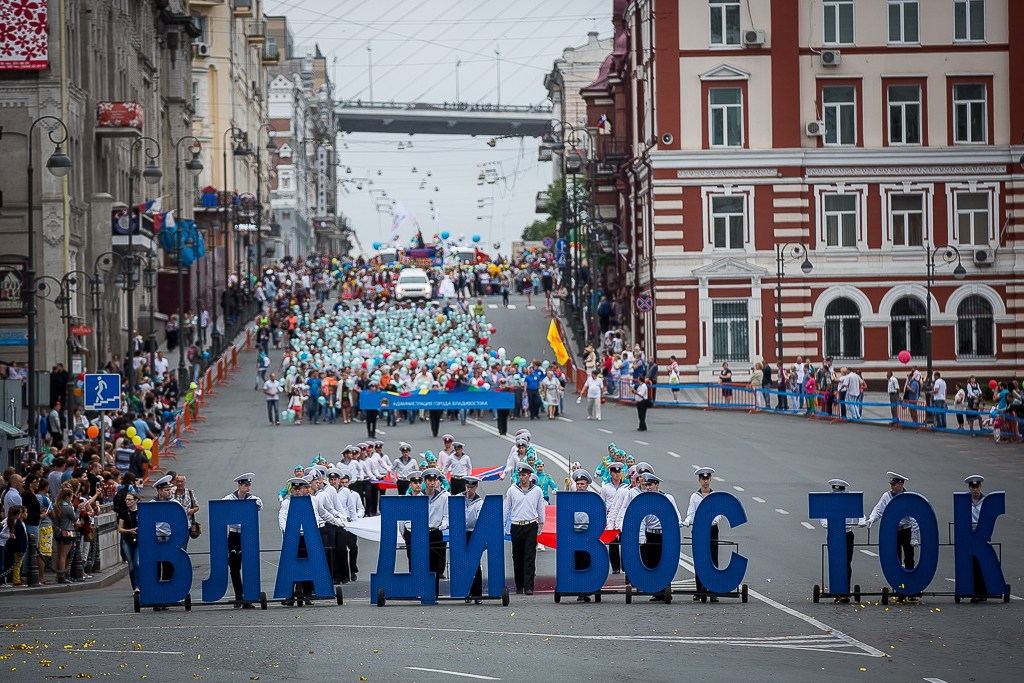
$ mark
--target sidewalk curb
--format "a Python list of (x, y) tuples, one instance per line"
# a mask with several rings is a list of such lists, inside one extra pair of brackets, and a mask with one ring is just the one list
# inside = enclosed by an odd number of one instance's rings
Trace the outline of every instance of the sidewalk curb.
[(91, 580), (87, 580), (72, 584), (55, 584), (7, 589), (0, 591), (0, 600), (6, 597), (68, 593), (108, 587), (127, 577), (128, 573), (128, 563), (121, 562), (112, 569), (101, 572)]

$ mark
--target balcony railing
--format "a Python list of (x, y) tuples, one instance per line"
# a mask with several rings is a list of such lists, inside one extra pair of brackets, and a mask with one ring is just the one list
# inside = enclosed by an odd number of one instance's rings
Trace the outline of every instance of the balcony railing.
[(627, 159), (632, 156), (629, 141), (628, 139), (603, 135), (598, 136), (600, 155), (599, 160), (607, 164), (617, 166)]
[(97, 106), (97, 124), (96, 135), (103, 137), (133, 137), (142, 133), (144, 120), (143, 109), (141, 103), (128, 101), (129, 102), (99, 102)]
[(266, 43), (266, 24), (265, 20), (251, 19), (246, 22), (246, 33), (247, 39), (250, 44), (262, 44)]
[(235, 16), (250, 17), (253, 13), (253, 0), (233, 0), (233, 5)]
[(280, 60), (280, 54), (276, 48), (271, 48), (270, 45), (265, 45), (262, 57), (262, 62), (263, 66), (274, 66), (278, 64)]

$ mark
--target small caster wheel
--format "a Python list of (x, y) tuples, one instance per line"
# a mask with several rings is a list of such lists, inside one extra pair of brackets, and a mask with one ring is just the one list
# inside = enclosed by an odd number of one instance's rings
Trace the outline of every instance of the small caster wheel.
[(260, 609), (265, 611), (268, 607), (268, 604), (266, 592), (260, 592)]
[(186, 594), (184, 601), (184, 608), (186, 612), (190, 612), (192, 607), (191, 594)]
[(343, 590), (341, 586), (337, 586), (335, 589), (335, 595), (337, 603), (340, 606), (344, 604), (343, 594)]
[(889, 588), (886, 586), (881, 589), (881, 605), (888, 605), (889, 601)]
[(632, 588), (630, 584), (627, 584), (625, 588), (625, 604), (632, 604)]
[(601, 592), (599, 591), (598, 591), (594, 593), (594, 600), (596, 603), (600, 603), (602, 598)]
[(740, 598), (741, 596), (741, 602), (745, 604), (748, 602), (748, 588), (747, 584), (742, 584), (741, 589)]
[(702, 603), (706, 603), (708, 598), (708, 596), (706, 595), (700, 595), (700, 602)]
[(554, 595), (554, 601), (556, 604), (561, 602), (561, 595), (559, 592), (555, 592)]
[(503, 607), (507, 607), (510, 603), (510, 596), (508, 588), (504, 587), (502, 591), (501, 598), (501, 603)]
[(377, 607), (383, 607), (385, 604), (385, 593), (383, 588), (379, 588), (377, 593), (376, 602)]
[(1009, 602), (1011, 598), (1010, 591), (1010, 586), (1008, 583), (1006, 586), (1006, 591), (1003, 595), (1002, 597), (1002, 601), (1003, 603), (1007, 603)]
[(667, 604), (671, 604), (672, 600), (672, 593), (671, 588), (666, 588), (664, 592), (664, 602), (667, 606)]
[(853, 598), (855, 602), (859, 603), (861, 600), (861, 588), (859, 584), (855, 584), (854, 589)]
[(813, 586), (812, 597), (812, 602), (816, 604), (820, 602), (821, 590), (820, 585), (816, 584)]
[(139, 613), (141, 610), (140, 593), (133, 593), (133, 608), (135, 613)]
[(955, 595), (954, 597), (954, 601), (957, 605), (958, 604), (961, 602), (961, 596), (959, 595)]

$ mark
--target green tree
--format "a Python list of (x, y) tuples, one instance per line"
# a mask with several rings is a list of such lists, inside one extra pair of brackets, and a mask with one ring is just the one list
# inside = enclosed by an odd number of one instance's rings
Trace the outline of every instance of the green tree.
[(556, 223), (549, 218), (545, 220), (534, 220), (532, 224), (523, 229), (522, 239), (526, 241), (540, 241), (547, 237), (556, 238)]
[(551, 183), (546, 190), (548, 197), (548, 217), (543, 220), (536, 220), (522, 231), (522, 240), (538, 241), (548, 236), (556, 238), (557, 224), (563, 220), (563, 204), (567, 193), (570, 202), (566, 219), (572, 222), (574, 208), (576, 220), (580, 222), (585, 221), (589, 210), (589, 197), (585, 177), (570, 176), (565, 182), (565, 192), (563, 192), (563, 179)]

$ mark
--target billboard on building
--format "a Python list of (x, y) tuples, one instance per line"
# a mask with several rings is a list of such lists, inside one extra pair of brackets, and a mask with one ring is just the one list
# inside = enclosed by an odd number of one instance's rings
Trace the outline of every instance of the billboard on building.
[(0, 71), (40, 70), (48, 68), (48, 37), (47, 6), (45, 0), (0, 0)]

